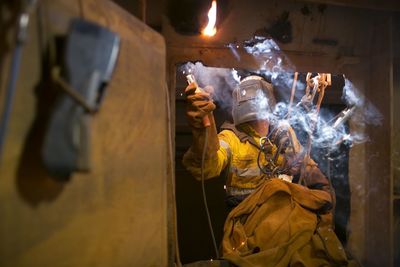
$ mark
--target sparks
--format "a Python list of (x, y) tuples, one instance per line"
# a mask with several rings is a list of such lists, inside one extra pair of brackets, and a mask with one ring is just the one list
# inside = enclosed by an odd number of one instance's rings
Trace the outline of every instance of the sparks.
[(215, 0), (212, 2), (211, 8), (209, 9), (208, 16), (208, 23), (206, 27), (202, 30), (202, 34), (206, 36), (210, 36), (210, 37), (215, 35), (217, 30), (215, 26), (216, 22), (217, 8), (217, 4)]

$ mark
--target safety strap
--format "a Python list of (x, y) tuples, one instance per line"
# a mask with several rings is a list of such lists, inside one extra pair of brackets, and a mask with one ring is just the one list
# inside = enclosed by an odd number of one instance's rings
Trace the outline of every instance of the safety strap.
[(242, 131), (236, 128), (234, 124), (228, 122), (224, 122), (220, 128), (222, 129), (220, 130), (229, 130), (235, 133), (235, 134), (243, 144), (245, 142), (247, 141), (254, 146), (259, 149), (260, 149), (260, 145), (255, 141), (253, 137)]

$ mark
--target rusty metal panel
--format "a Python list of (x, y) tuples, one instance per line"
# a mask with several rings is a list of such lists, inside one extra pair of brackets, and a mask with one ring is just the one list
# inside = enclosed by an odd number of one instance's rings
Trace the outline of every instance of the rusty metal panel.
[[(119, 34), (121, 38), (120, 54), (100, 112), (94, 116), (92, 127), (92, 171), (88, 173), (75, 173), (67, 183), (50, 178), (40, 163), (40, 143), (43, 137), (43, 106), (48, 105), (42, 94), (33, 94), (35, 86), (37, 92), (47, 92), (37, 83), (39, 76), (36, 64), (30, 64), (29, 57), (38, 58), (37, 43), (30, 41), (25, 49), (32, 55), (24, 53), (24, 65), (19, 77), (24, 83), (19, 82), (17, 86), (18, 93), (15, 100), (15, 110), (20, 114), (32, 114), (32, 106), (36, 106), (36, 114), (17, 117), (14, 113), (11, 122), (3, 164), (0, 168), (0, 266), (168, 266), (167, 215), (168, 141), (165, 87), (165, 45), (163, 37), (108, 0), (93, 0), (75, 1), (63, 0), (51, 1), (39, 1), (46, 10), (52, 32), (46, 32), (46, 36), (65, 33), (70, 19), (76, 15), (102, 25)], [(30, 30), (31, 40), (36, 40), (39, 36), (35, 25)]]

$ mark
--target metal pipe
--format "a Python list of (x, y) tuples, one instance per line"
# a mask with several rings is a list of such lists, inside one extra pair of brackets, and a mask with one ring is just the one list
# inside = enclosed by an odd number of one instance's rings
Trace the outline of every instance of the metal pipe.
[(147, 0), (140, 0), (139, 3), (140, 3), (141, 19), (144, 22), (142, 23), (146, 23), (146, 14), (147, 4)]
[(25, 9), (20, 14), (18, 21), (16, 35), (15, 48), (13, 53), (8, 81), (6, 91), (5, 101), (3, 111), (1, 115), (0, 128), (0, 162), (1, 160), (8, 126), (11, 114), (13, 104), (13, 100), (15, 95), (16, 89), (16, 83), (20, 66), (21, 56), (23, 46), (26, 41), (30, 16), (36, 6), (37, 0), (32, 0), (27, 2)]

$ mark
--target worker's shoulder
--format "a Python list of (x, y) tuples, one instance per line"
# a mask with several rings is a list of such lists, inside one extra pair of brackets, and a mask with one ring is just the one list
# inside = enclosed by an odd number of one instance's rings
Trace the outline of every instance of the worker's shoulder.
[(231, 130), (227, 129), (224, 129), (220, 132), (219, 132), (218, 136), (226, 141), (233, 142), (240, 142), (240, 141), (236, 134)]
[(222, 129), (219, 133), (219, 135), (230, 136), (236, 136), (236, 134), (234, 133), (235, 132), (229, 129)]

